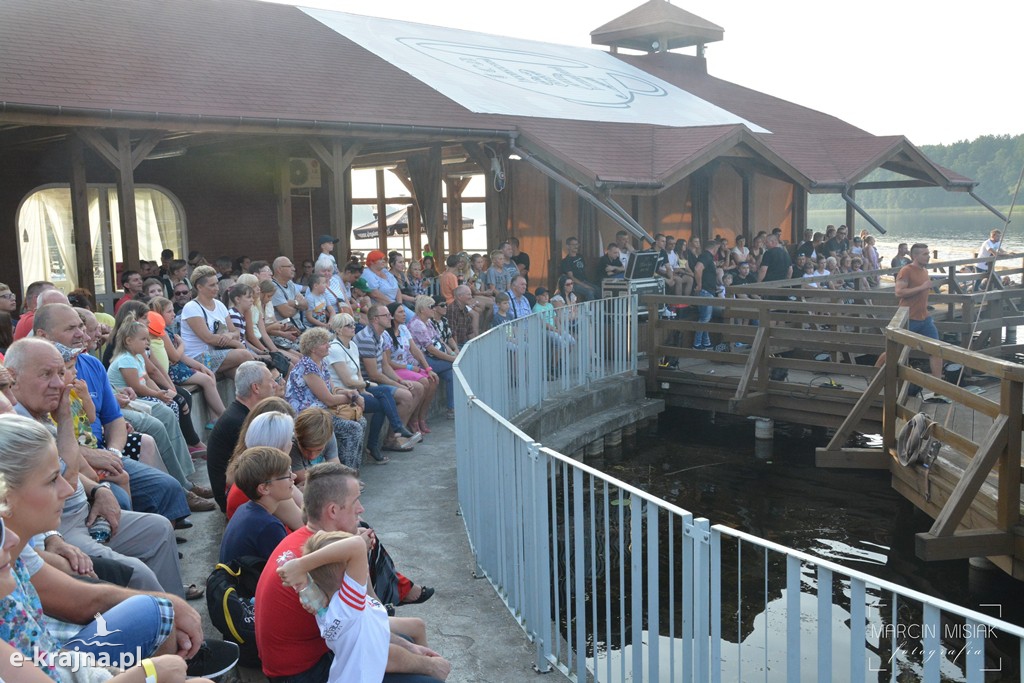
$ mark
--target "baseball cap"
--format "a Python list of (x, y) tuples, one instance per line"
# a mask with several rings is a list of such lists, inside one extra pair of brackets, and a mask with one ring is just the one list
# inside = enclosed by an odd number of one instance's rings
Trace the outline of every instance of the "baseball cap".
[(55, 341), (54, 345), (61, 354), (63, 362), (67, 363), (74, 359), (85, 350), (82, 348), (75, 348), (69, 347)]
[(549, 293), (548, 289), (542, 286), (537, 288), (535, 292), (535, 296), (539, 296), (546, 295)]
[(164, 334), (166, 327), (166, 323), (162, 314), (154, 311), (149, 311), (146, 316), (147, 320), (149, 333), (154, 336), (161, 336)]
[(321, 245), (325, 243), (336, 243), (340, 240), (329, 235), (321, 235), (318, 239), (318, 245)]

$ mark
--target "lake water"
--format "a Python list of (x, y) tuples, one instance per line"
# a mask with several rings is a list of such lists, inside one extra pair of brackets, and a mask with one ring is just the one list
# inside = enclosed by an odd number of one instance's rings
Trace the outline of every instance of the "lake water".
[[(932, 521), (891, 489), (888, 472), (821, 469), (814, 466), (814, 447), (826, 444), (824, 431), (777, 423), (774, 441), (755, 441), (753, 422), (736, 417), (669, 409), (662, 415), (657, 435), (638, 436), (636, 445), (602, 469), (698, 516), (828, 559), (848, 567), (995, 616), (994, 609), (1000, 609), (1002, 620), (1024, 625), (1024, 594), (1019, 583), (997, 570), (972, 570), (966, 560), (926, 563), (914, 555), (914, 533), (928, 530)], [(743, 599), (740, 608), (734, 595), (723, 594), (723, 651), (725, 679), (742, 669), (740, 679), (784, 681), (786, 588), (783, 565), (771, 569), (765, 583), (761, 557), (743, 555), (742, 571)], [(817, 577), (805, 570), (801, 595), (804, 616), (801, 679), (815, 679), (816, 624), (814, 598)], [(889, 659), (885, 640), (871, 637), (885, 631), (891, 606), (889, 594), (868, 588), (868, 634), (873, 657)], [(837, 581), (833, 588), (834, 671), (849, 672), (848, 653), (839, 647), (848, 632), (847, 590)], [(989, 675), (985, 680), (1020, 680), (1015, 641), (1007, 654), (999, 644), (989, 648), (988, 657), (1004, 657), (1005, 677)], [(898, 680), (917, 680), (923, 668), (920, 659), (909, 650), (893, 658)], [(963, 656), (948, 655), (942, 663), (942, 680), (965, 680)], [(737, 576), (735, 557), (723, 542), (723, 575)], [(910, 605), (900, 601), (902, 623), (921, 623)], [(600, 667), (630, 653), (599, 651)], [(875, 673), (868, 680), (889, 680), (889, 676)], [(772, 586), (762, 600), (761, 585)], [(673, 644), (662, 636), (666, 652)]]
[[(882, 235), (859, 216), (854, 230), (855, 234), (866, 228), (876, 239), (876, 245), (883, 263), (887, 268), (890, 259), (896, 254), (898, 243), (926, 242), (932, 250), (939, 250), (939, 260), (951, 260), (974, 257), (993, 229), (1004, 229), (1003, 222), (985, 208), (967, 210), (957, 209), (946, 211), (901, 211), (868, 210), (869, 214), (887, 230), (887, 234)], [(839, 225), (845, 222), (845, 211), (810, 211), (808, 215), (808, 226), (821, 233), (828, 224)], [(1024, 252), (1024, 235), (1012, 222), (1004, 230), (1004, 249), (1013, 252)], [(1020, 225), (1019, 217), (1015, 224)]]

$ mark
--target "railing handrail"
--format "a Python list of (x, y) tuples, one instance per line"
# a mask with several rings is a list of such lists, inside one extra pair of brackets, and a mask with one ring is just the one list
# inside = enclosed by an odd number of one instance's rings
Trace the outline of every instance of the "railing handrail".
[[(474, 381), (485, 381), (493, 367), (481, 364), (474, 356), (492, 335), (513, 332), (524, 342), (538, 318), (531, 316), (504, 324), (465, 344), (455, 364), (455, 375), (464, 400), (457, 413), (456, 433), (472, 438), (481, 427), (495, 431), (484, 435), (497, 440), (496, 453), (509, 455), (490, 462), (495, 471), (470, 468), (463, 480), (462, 463), (473, 464), (472, 444), (457, 438), (460, 462), (460, 507), (465, 494), (506, 501), (487, 505), (485, 512), (499, 512), (501, 518), (482, 520), (480, 508), (463, 509), (471, 545), (479, 563), (480, 546), (487, 544), (493, 566), (483, 567), (480, 575), (487, 576), (537, 646), (537, 667), (553, 664), (577, 680), (587, 678), (585, 644), (599, 639), (596, 610), (581, 597), (588, 582), (592, 585), (596, 578), (580, 576), (588, 555), (594, 560), (596, 535), (587, 543), (584, 481), (590, 481), (590, 534), (597, 535), (598, 518), (594, 518), (594, 487), (626, 499), (630, 517), (628, 528), (623, 527), (623, 506), (618, 507), (619, 586), (622, 590), (622, 535), (629, 535), (631, 547), (630, 588), (635, 593), (641, 591), (639, 572), (646, 557), (648, 580), (657, 585), (658, 538), (650, 534), (663, 510), (671, 526), (676, 519), (683, 542), (692, 544), (692, 554), (687, 550), (679, 590), (684, 607), (678, 635), (695, 656), (683, 666), (694, 667), (699, 679), (720, 680), (721, 674), (721, 605), (714, 592), (721, 591), (721, 576), (711, 572), (721, 560), (720, 538), (724, 536), (777, 553), (841, 577), (861, 586), (869, 585), (924, 605), (925, 615), (944, 612), (1016, 637), (1024, 648), (1024, 628), (825, 559), (719, 524), (710, 526), (708, 521), (600, 470), (540, 444), (474, 393)], [(635, 681), (642, 670), (640, 648), (651, 651), (650, 666), (656, 679), (658, 636), (639, 643), (643, 609), (651, 620), (649, 628), (658, 634), (656, 592), (640, 607), (634, 595), (632, 610), (632, 670)], [(862, 667), (853, 661), (853, 641), (863, 635), (864, 603), (851, 604), (851, 666)], [(472, 493), (467, 487), (484, 480), (499, 487)], [(787, 562), (787, 586), (801, 592), (791, 572), (794, 563)], [(556, 504), (556, 476), (562, 481), (564, 499)], [(546, 396), (532, 392), (529, 407), (538, 407)], [(604, 500), (604, 537), (608, 537), (608, 496)], [(904, 322), (905, 311), (900, 310), (885, 327)], [(938, 680), (938, 667), (924, 669), (929, 680)], [(468, 377), (462, 370), (467, 367), (479, 370), (481, 377)], [(636, 322), (637, 300), (634, 295), (629, 311)], [(480, 411), (490, 422), (482, 424), (472, 411)], [(858, 636), (853, 629), (853, 613), (860, 622)], [(823, 590), (819, 588), (819, 620)], [(473, 538), (478, 525), (483, 536)], [(558, 532), (564, 529), (565, 539), (557, 539)], [(570, 495), (566, 478), (573, 481)], [(830, 587), (828, 601), (835, 605)], [(572, 625), (577, 616), (582, 625)], [(625, 652), (621, 664), (625, 673)]]

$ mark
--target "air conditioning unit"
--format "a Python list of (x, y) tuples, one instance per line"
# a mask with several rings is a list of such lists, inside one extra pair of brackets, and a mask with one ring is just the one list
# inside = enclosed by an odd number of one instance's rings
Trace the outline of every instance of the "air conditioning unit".
[(318, 159), (308, 158), (291, 158), (289, 161), (289, 176), (291, 188), (321, 188), (321, 167)]

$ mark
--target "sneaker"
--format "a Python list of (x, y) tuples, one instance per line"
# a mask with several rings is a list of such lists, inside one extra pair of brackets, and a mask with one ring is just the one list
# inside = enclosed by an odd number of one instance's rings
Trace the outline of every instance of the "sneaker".
[(701, 351), (706, 350), (704, 349), (708, 347), (705, 347), (701, 345), (695, 345), (690, 348), (695, 351)]
[(749, 349), (751, 345), (746, 343), (741, 342), (737, 342), (735, 343), (734, 344), (734, 348), (738, 350), (747, 349)]
[(209, 499), (203, 498), (190, 490), (185, 492), (185, 495), (190, 511), (195, 512), (199, 512), (212, 511), (217, 507), (215, 502)]
[(238, 662), (239, 656), (239, 649), (237, 644), (221, 640), (215, 640), (207, 639), (192, 658), (187, 661), (187, 677), (217, 678), (232, 670)]

